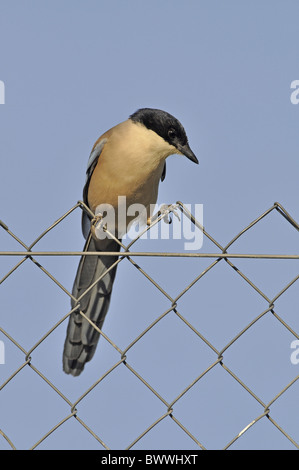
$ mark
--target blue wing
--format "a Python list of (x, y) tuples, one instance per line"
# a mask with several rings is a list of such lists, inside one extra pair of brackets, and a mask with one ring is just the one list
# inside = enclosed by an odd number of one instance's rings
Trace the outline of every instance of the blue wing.
[[(88, 191), (90, 180), (104, 146), (107, 141), (107, 138), (102, 138), (98, 143), (92, 151), (89, 157), (86, 173), (86, 179), (85, 184), (83, 190), (83, 202), (88, 206)], [(85, 239), (87, 238), (90, 230), (90, 218), (87, 213), (83, 210), (82, 217), (82, 231)]]

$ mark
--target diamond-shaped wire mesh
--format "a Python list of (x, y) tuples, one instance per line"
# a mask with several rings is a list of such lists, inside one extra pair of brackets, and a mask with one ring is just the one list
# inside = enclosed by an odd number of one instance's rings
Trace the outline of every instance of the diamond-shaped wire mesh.
[[(145, 396), (159, 403), (160, 415), (146, 417), (147, 425), (132, 437), (128, 435), (124, 439), (126, 450), (146, 445), (146, 437), (166, 420), (171, 420), (173, 432), (177, 431), (188, 437), (188, 441), (200, 449), (205, 449), (206, 436), (204, 426), (198, 426), (184, 414), (184, 403), (186, 399), (195, 400), (194, 413), (199, 413), (199, 422), (205, 414), (200, 405), (201, 396), (209, 379), (217, 368), (221, 368), (224, 381), (220, 388), (229, 380), (230, 386), (241, 388), (244, 398), (250, 396), (256, 408), (256, 415), (250, 419), (244, 405), (243, 413), (246, 424), (233, 436), (223, 435), (224, 449), (228, 449), (250, 429), (266, 421), (287, 438), (292, 447), (299, 448), (299, 441), (290, 435), (279, 414), (275, 412), (275, 405), (286, 397), (290, 390), (294, 390), (299, 376), (293, 367), (294, 374), (285, 384), (278, 380), (278, 388), (272, 391), (270, 398), (266, 401), (261, 394), (250, 387), (243, 378), (243, 369), (235, 369), (232, 361), (236, 345), (251, 333), (254, 337), (257, 328), (281, 328), (281, 334), (288, 334), (291, 340), (299, 340), (299, 334), (276, 306), (291, 290), (296, 283), (297, 290), (299, 275), (292, 276), (276, 294), (270, 298), (257, 282), (240, 269), (238, 263), (242, 259), (256, 263), (263, 259), (279, 262), (283, 260), (299, 260), (299, 255), (234, 253), (228, 251), (236, 242), (271, 213), (275, 212), (298, 232), (298, 224), (279, 203), (275, 203), (241, 231), (225, 246), (216, 241), (199, 223), (183, 203), (179, 202), (170, 207), (170, 212), (176, 210), (189, 219), (196, 229), (202, 231), (204, 236), (216, 250), (212, 253), (192, 252), (145, 252), (131, 251), (133, 247), (143, 234), (139, 234), (128, 246), (122, 245), (123, 250), (115, 264), (130, 263), (140, 282), (150, 285), (157, 304), (161, 305), (160, 310), (124, 348), (85, 317), (98, 330), (114, 353), (114, 362), (78, 395), (75, 400), (65, 394), (46, 371), (38, 365), (38, 356), (40, 348), (55, 332), (60, 325), (66, 322), (73, 310), (63, 313), (50, 327), (37, 337), (32, 323), (33, 337), (38, 338), (27, 347), (14, 339), (20, 336), (13, 331), (6, 331), (1, 320), (0, 331), (5, 340), (20, 352), (19, 360), (11, 374), (0, 383), (1, 401), (8, 400), (9, 395), (4, 395), (10, 383), (17, 380), (28, 369), (32, 374), (32, 390), (36, 379), (42, 381), (51, 398), (44, 398), (50, 414), (52, 406), (62, 406), (61, 419), (45, 432), (38, 434), (32, 431), (31, 448), (35, 449), (48, 440), (53, 433), (64, 432), (66, 425), (74, 420), (94, 438), (95, 447), (109, 449), (104, 430), (91, 418), (83, 419), (81, 411), (95, 392), (101, 394), (101, 387), (105, 387), (107, 376), (119, 380), (118, 387), (124, 387), (132, 381), (145, 392)], [(209, 274), (218, 270), (217, 266), (227, 267), (225, 276), (236, 273), (250, 292), (254, 293), (259, 310), (254, 316), (252, 311), (245, 322), (229, 325), (230, 339), (219, 349), (218, 342), (205, 326), (184, 311), (184, 299), (194, 291), (194, 286), (204, 285), (204, 290), (212, 297), (217, 297), (217, 288), (209, 278)], [(167, 322), (170, 317), (176, 330), (175, 341), (179, 341), (181, 329), (196, 341), (199, 349), (206, 351), (206, 362), (197, 366), (197, 357), (186, 358), (189, 362), (181, 378), (184, 384), (176, 391), (171, 400), (167, 391), (160, 389), (156, 377), (150, 377), (145, 367), (140, 366), (140, 362), (150, 360), (145, 357), (138, 362), (132, 352), (145, 343), (159, 326), (170, 339)], [(10, 277), (21, 269), (23, 265), (31, 262), (45, 274), (47, 282), (62, 292), (65, 298), (72, 298), (72, 293), (36, 258), (50, 257), (54, 260), (63, 257), (78, 257), (83, 252), (61, 251), (38, 251), (34, 249), (38, 242), (76, 210), (90, 210), (80, 201), (69, 210), (28, 246), (0, 220), (1, 228), (22, 247), (21, 251), (0, 251), (1, 258), (14, 260), (0, 281), (4, 289)], [(156, 259), (163, 258), (165, 263), (170, 263), (171, 258), (181, 258), (188, 272), (187, 259), (209, 260), (203, 271), (198, 269), (190, 282), (182, 284), (180, 292), (173, 296), (158, 280), (158, 276), (150, 274), (139, 263), (140, 258), (151, 258), (154, 267)], [(218, 417), (222, 412), (225, 420), (226, 406), (220, 406), (220, 399), (213, 396), (204, 398), (211, 409), (215, 406)], [(3, 428), (0, 432), (0, 437), (10, 448), (16, 448), (12, 431), (8, 432)], [(155, 225), (163, 222), (164, 214), (159, 214), (145, 231), (150, 231)], [(227, 320), (219, 309), (217, 322), (226, 326)], [(19, 388), (15, 400), (20, 401), (24, 390)], [(250, 351), (247, 355), (245, 347), (244, 365), (250, 361)], [(157, 368), (163, 368), (163, 358), (157, 361)], [(32, 427), (28, 422), (26, 431), (30, 437)], [(150, 296), (145, 302), (150, 305), (154, 301)], [(132, 300), (130, 308), (140, 308)], [(235, 412), (230, 410), (227, 419), (231, 419)], [(75, 309), (81, 309), (79, 297)], [(194, 301), (194, 311), (198, 309), (198, 302)], [(263, 323), (270, 318), (276, 323)], [(98, 256), (98, 253), (88, 253), (88, 256)], [(142, 403), (142, 410), (146, 409), (146, 403)], [(219, 271), (219, 276), (224, 275), (224, 271)], [(156, 359), (153, 351), (152, 361)]]

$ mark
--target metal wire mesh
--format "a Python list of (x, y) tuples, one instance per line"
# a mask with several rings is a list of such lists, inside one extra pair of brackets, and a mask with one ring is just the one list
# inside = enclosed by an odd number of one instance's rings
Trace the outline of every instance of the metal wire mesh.
[[(95, 447), (102, 449), (109, 449), (108, 443), (80, 417), (80, 406), (88, 397), (90, 392), (101, 387), (108, 375), (118, 368), (125, 368), (163, 404), (164, 412), (145, 429), (132, 441), (127, 443), (127, 449), (131, 449), (163, 420), (171, 419), (200, 449), (204, 449), (205, 436), (201, 434), (197, 435), (190, 431), (182, 419), (177, 417), (176, 406), (200, 381), (216, 367), (220, 367), (257, 402), (260, 412), (232, 438), (228, 437), (224, 448), (228, 449), (246, 432), (261, 420), (267, 420), (286, 437), (293, 446), (298, 449), (299, 444), (277, 420), (270, 408), (298, 381), (299, 375), (295, 376), (266, 402), (245, 384), (238, 374), (226, 364), (226, 354), (239, 339), (263, 318), (270, 315), (291, 334), (293, 338), (299, 340), (299, 334), (277, 312), (276, 303), (279, 298), (286, 295), (291, 286), (298, 282), (299, 275), (289, 280), (273, 298), (269, 298), (254, 281), (243, 273), (235, 263), (240, 259), (272, 259), (277, 261), (286, 259), (299, 260), (299, 255), (232, 253), (228, 251), (236, 241), (272, 212), (276, 212), (298, 231), (299, 225), (279, 203), (275, 203), (236, 235), (229, 243), (224, 247), (205, 230), (183, 203), (178, 202), (170, 208), (170, 212), (178, 210), (194, 224), (215, 247), (215, 253), (187, 252), (147, 252), (131, 251), (132, 247), (143, 234), (140, 234), (126, 246), (122, 244), (123, 250), (114, 265), (126, 262), (130, 262), (146, 282), (150, 282), (166, 299), (168, 307), (129, 344), (123, 350), (107, 334), (85, 317), (116, 351), (119, 359), (74, 401), (67, 397), (35, 364), (35, 358), (39, 347), (54, 331), (61, 323), (65, 322), (73, 310), (69, 311), (64, 315), (29, 348), (25, 348), (15, 340), (13, 331), (8, 332), (0, 326), (1, 333), (24, 355), (24, 360), (0, 386), (0, 391), (4, 390), (11, 381), (15, 380), (24, 368), (29, 368), (69, 406), (69, 412), (32, 445), (32, 449), (38, 448), (41, 443), (63, 426), (68, 420), (74, 419), (95, 438)], [(180, 312), (180, 302), (184, 295), (197, 284), (219, 263), (225, 263), (241, 277), (262, 300), (265, 308), (244, 327), (220, 350)], [(172, 401), (167, 400), (130, 362), (130, 350), (148, 334), (155, 326), (170, 314), (174, 314), (181, 323), (195, 334), (198, 341), (204, 343), (214, 355), (208, 366), (189, 382)], [(139, 257), (164, 258), (166, 263), (168, 258), (210, 258), (210, 264), (201, 272), (174, 298), (165, 289), (136, 262)], [(66, 297), (72, 298), (72, 295), (35, 257), (52, 257), (79, 256), (84, 253), (77, 251), (40, 251), (34, 250), (36, 244), (73, 212), (78, 210), (91, 211), (80, 201), (28, 245), (12, 232), (4, 222), (0, 221), (0, 226), (23, 248), (19, 251), (0, 251), (0, 256), (19, 260), (2, 278), (0, 284), (4, 283), (25, 262), (31, 262), (47, 276), (49, 280), (65, 293)], [(5, 429), (1, 429), (0, 434), (12, 449), (16, 449), (13, 436), (7, 437)], [(145, 231), (149, 231), (164, 218), (164, 214), (159, 214)], [(77, 302), (75, 309), (80, 309), (80, 299), (73, 299)], [(115, 253), (105, 252), (106, 257)], [(88, 256), (99, 255), (91, 252)]]

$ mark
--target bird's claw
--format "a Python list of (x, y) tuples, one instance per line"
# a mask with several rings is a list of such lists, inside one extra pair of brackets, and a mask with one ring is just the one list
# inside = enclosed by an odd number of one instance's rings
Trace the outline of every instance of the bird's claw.
[(177, 211), (178, 205), (176, 204), (171, 204), (169, 205), (165, 204), (160, 207), (160, 212), (162, 215), (165, 214), (163, 218), (164, 222), (170, 224), (172, 223), (172, 219), (171, 214), (173, 214), (180, 222), (180, 217)]
[(103, 214), (101, 213), (99, 213), (95, 215), (91, 221), (91, 222), (90, 228), (92, 236), (96, 239), (100, 239), (99, 238), (97, 235), (98, 229), (105, 230), (105, 227), (102, 226), (103, 222)]
[(180, 222), (180, 217), (178, 213), (177, 212), (178, 205), (176, 204), (163, 204), (159, 209), (159, 211), (149, 220), (148, 221), (148, 226), (152, 223), (162, 215), (162, 221), (163, 219), (165, 223), (171, 224), (172, 223), (172, 219), (170, 214), (174, 214), (174, 215)]

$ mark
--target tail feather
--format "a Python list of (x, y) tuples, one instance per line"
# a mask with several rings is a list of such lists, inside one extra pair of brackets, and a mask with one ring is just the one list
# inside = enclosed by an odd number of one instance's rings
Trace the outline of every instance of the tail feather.
[[(90, 361), (94, 354), (96, 349), (100, 334), (79, 312), (75, 311), (70, 315), (67, 331), (63, 355), (63, 369), (66, 373), (76, 376), (80, 374), (84, 368), (86, 362)], [(109, 307), (110, 299), (117, 266), (115, 266), (83, 296), (80, 302), (80, 310), (101, 329)], [(72, 292), (73, 296), (77, 299), (102, 275), (116, 262), (118, 256), (82, 256), (80, 260)], [(89, 234), (83, 251), (120, 251), (120, 245), (114, 240), (108, 239), (96, 241)], [(72, 298), (71, 305), (73, 309), (76, 305), (76, 302)]]

